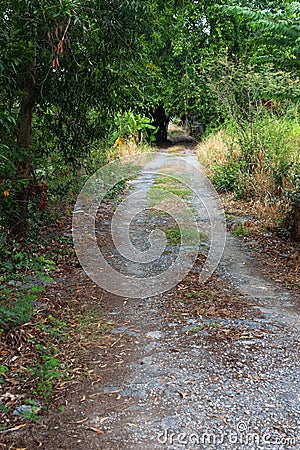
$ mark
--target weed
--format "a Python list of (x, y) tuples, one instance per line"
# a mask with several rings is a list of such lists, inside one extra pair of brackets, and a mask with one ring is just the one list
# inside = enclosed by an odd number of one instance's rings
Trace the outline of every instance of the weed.
[(4, 365), (0, 365), (0, 375), (5, 375), (9, 370), (9, 368), (8, 367)]
[(218, 323), (210, 323), (206, 324), (200, 324), (196, 326), (189, 331), (191, 331), (195, 333), (197, 333), (202, 330), (207, 328), (210, 329), (216, 328), (220, 328), (222, 326)]
[(192, 227), (182, 226), (181, 229), (178, 225), (162, 230), (165, 232), (167, 240), (170, 245), (177, 245), (183, 242), (190, 245), (194, 245), (198, 244), (202, 240), (206, 240), (207, 236), (203, 233), (199, 231)]
[(236, 237), (243, 236), (248, 236), (251, 234), (251, 230), (247, 227), (242, 224), (243, 223), (238, 223), (235, 227), (231, 232), (232, 235)]
[(45, 292), (45, 288), (43, 286), (37, 285), (38, 286), (33, 286), (30, 288), (30, 292), (33, 294), (37, 294)]
[(186, 298), (197, 298), (201, 297), (201, 294), (198, 292), (189, 292), (191, 293), (187, 293), (185, 294)]
[(108, 191), (106, 195), (104, 196), (103, 201), (114, 200), (118, 200), (121, 193), (125, 190), (126, 184), (126, 180), (122, 180), (117, 183), (110, 189)]
[(181, 232), (179, 227), (177, 226), (165, 230), (167, 231), (165, 232), (167, 240), (170, 245), (174, 245), (182, 243), (181, 242)]
[(32, 294), (28, 295), (20, 295), (16, 301), (11, 300), (5, 305), (0, 305), (0, 330), (7, 331), (12, 328), (17, 327), (28, 322), (31, 318), (33, 314), (32, 303), (36, 298), (36, 296)]
[(0, 413), (7, 414), (9, 411), (10, 413), (11, 408), (6, 406), (7, 405), (1, 404), (0, 405)]
[(185, 185), (183, 180), (179, 180), (170, 176), (166, 176), (160, 175), (156, 179), (151, 187), (150, 192), (149, 190), (148, 197), (151, 202), (151, 207), (158, 203), (167, 198), (172, 194), (182, 199), (189, 199), (191, 196), (191, 190)]
[(41, 357), (42, 362), (38, 362), (33, 366), (27, 366), (27, 369), (30, 374), (38, 380), (36, 389), (33, 392), (33, 394), (41, 396), (46, 399), (51, 395), (54, 383), (54, 381), (58, 379), (63, 378), (64, 374), (59, 359), (50, 354), (46, 354)]
[(42, 417), (37, 414), (40, 411), (41, 407), (39, 402), (34, 399), (26, 399), (24, 403), (29, 406), (31, 407), (21, 412), (21, 416), (24, 418), (33, 422), (36, 422)]

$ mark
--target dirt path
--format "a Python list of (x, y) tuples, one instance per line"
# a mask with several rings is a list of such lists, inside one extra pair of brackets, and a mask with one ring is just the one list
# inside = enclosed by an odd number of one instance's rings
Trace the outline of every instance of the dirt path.
[[(140, 288), (141, 298), (126, 298), (103, 292), (101, 306), (115, 324), (110, 333), (111, 339), (108, 346), (93, 349), (89, 360), (97, 372), (98, 382), (86, 380), (80, 385), (70, 386), (66, 395), (64, 412), (58, 412), (55, 406), (50, 414), (32, 428), (31, 434), (24, 435), (22, 443), (29, 449), (36, 449), (40, 441), (46, 450), (127, 449), (194, 449), (198, 448), (235, 449), (271, 449), (300, 448), (299, 359), (299, 305), (293, 295), (262, 275), (258, 264), (237, 239), (228, 235), (224, 255), (215, 275), (204, 285), (198, 284), (198, 277), (207, 257), (211, 243), (201, 239), (200, 254), (188, 275), (176, 286), (165, 292), (157, 286), (159, 295), (147, 297), (139, 278), (154, 276), (167, 269), (170, 259), (181, 252), (178, 243), (171, 241), (157, 263), (126, 262), (114, 251), (109, 233), (110, 222), (101, 222), (101, 217), (96, 227), (102, 243), (102, 252), (112, 260), (114, 268), (136, 279), (134, 290)], [(143, 185), (145, 190), (138, 206), (145, 210), (132, 225), (132, 242), (141, 251), (149, 250), (146, 241), (150, 231), (158, 226), (174, 231), (172, 219), (162, 214), (151, 214), (147, 207), (156, 175), (152, 174), (133, 181), (130, 196)], [(159, 173), (181, 175), (184, 168), (174, 164), (177, 155), (190, 163), (197, 164), (191, 143), (184, 149), (169, 149), (167, 156), (162, 149), (151, 162), (151, 167)], [(193, 196), (187, 199), (200, 220), (206, 209)], [(202, 192), (206, 206), (214, 193), (205, 185)], [(201, 219), (201, 236), (209, 233), (208, 217)], [(213, 265), (220, 255), (218, 247), (211, 259)], [(218, 238), (222, 247), (222, 229), (213, 238)], [(134, 200), (127, 210), (137, 206)], [(219, 211), (213, 210), (212, 217), (216, 217)]]

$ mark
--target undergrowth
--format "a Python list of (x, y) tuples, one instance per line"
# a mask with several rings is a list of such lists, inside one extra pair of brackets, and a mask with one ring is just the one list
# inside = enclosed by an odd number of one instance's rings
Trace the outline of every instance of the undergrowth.
[(232, 121), (224, 126), (221, 130), (208, 136), (205, 141), (198, 146), (197, 151), (200, 162), (205, 166), (217, 190), (221, 193), (233, 192), (238, 200), (244, 200), (254, 203), (260, 203), (264, 209), (266, 214), (270, 213), (274, 218), (274, 210), (276, 218), (274, 226), (286, 227), (289, 219), (294, 202), (300, 198), (300, 154), (299, 150), (300, 138), (300, 126), (298, 112), (294, 110), (282, 115), (271, 112), (257, 113), (252, 121), (239, 124)]

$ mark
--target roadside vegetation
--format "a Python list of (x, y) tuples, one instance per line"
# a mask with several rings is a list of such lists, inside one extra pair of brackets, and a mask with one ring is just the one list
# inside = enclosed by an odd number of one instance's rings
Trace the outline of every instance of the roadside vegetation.
[(216, 132), (212, 132), (199, 144), (197, 149), (199, 160), (205, 167), (219, 193), (234, 195), (226, 197), (247, 203), (247, 212), (251, 211), (265, 219), (265, 224), (272, 229), (288, 233), (292, 224), (293, 205), (299, 200), (300, 184), (300, 126), (298, 109), (290, 104), (281, 105), (273, 111), (266, 111), (262, 109), (253, 111), (252, 121), (247, 123), (239, 123), (233, 120), (229, 121)]

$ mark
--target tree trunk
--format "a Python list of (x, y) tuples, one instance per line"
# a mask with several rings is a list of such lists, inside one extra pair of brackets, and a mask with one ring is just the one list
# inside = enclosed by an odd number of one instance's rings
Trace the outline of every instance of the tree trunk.
[(296, 201), (293, 207), (293, 215), (292, 220), (291, 235), (292, 239), (299, 242), (300, 240), (300, 201)]
[(8, 223), (10, 234), (15, 237), (20, 238), (24, 237), (26, 235), (28, 224), (28, 207), (29, 201), (32, 170), (30, 163), (30, 150), (32, 131), (32, 120), (35, 101), (35, 82), (33, 73), (29, 75), (24, 81), (23, 88), (23, 97), (21, 101), (19, 119), (17, 127), (17, 146), (19, 149), (19, 161), (17, 165), (16, 176), (16, 189), (14, 195), (14, 200), (13, 209), (9, 212)]
[(155, 110), (153, 114), (153, 118), (154, 120), (153, 124), (157, 129), (158, 127), (158, 131), (156, 135), (156, 140), (157, 142), (166, 141), (167, 139), (167, 133), (169, 121), (169, 119), (166, 115), (165, 110), (163, 105), (159, 105)]

